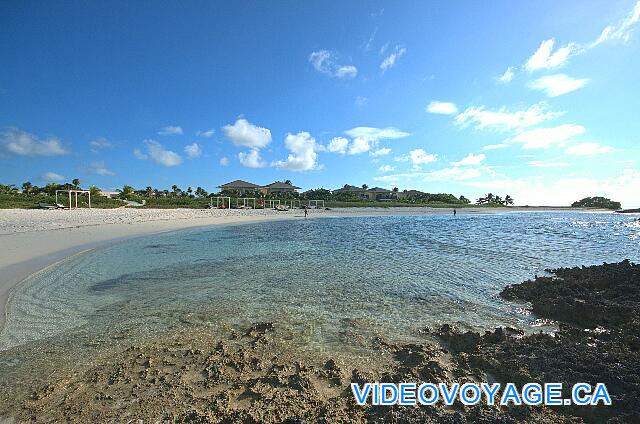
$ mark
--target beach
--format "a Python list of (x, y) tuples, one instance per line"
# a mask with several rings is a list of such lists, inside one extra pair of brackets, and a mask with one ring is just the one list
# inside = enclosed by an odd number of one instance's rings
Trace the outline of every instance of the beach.
[[(545, 276), (504, 289), (507, 281), (515, 284), (524, 280), (513, 275), (535, 277), (529, 269), (536, 255), (548, 255), (545, 245), (562, 247), (566, 228), (581, 234), (636, 234), (636, 224), (627, 217), (585, 214), (558, 208), (459, 208), (457, 221), (450, 208), (351, 208), (310, 210), (308, 223), (302, 211), (147, 209), (39, 211), (39, 210), (0, 210), (0, 239), (4, 248), (0, 264), (5, 299), (23, 279), (63, 260), (94, 256), (97, 253), (128, 244), (133, 266), (120, 277), (82, 277), (83, 266), (69, 269), (91, 284), (88, 292), (72, 283), (68, 293), (44, 288), (37, 300), (50, 297), (65, 315), (79, 309), (63, 305), (69, 298), (108, 297), (110, 292), (126, 289), (126, 301), (98, 309), (90, 324), (0, 352), (0, 366), (5, 372), (0, 380), (0, 416), (35, 422), (82, 420), (83, 421), (297, 422), (324, 420), (349, 422), (439, 422), (443, 420), (500, 420), (512, 422), (596, 422), (613, 416), (629, 420), (636, 417), (639, 409), (631, 404), (638, 391), (637, 286), (638, 266), (625, 263), (554, 271), (559, 278)], [(615, 408), (568, 408), (563, 410), (547, 408), (454, 407), (413, 408), (358, 406), (354, 403), (348, 384), (371, 382), (434, 381), (450, 382), (491, 381), (525, 383), (530, 381), (604, 382), (610, 387)], [(414, 269), (418, 254), (438, 253), (436, 264), (462, 268), (461, 258), (468, 262), (476, 255), (485, 282), (508, 274), (488, 291), (535, 316), (554, 331), (537, 332), (542, 327), (492, 326), (470, 331), (462, 315), (449, 321), (442, 315), (439, 324), (428, 324), (426, 317), (451, 311), (439, 311), (435, 295), (420, 289), (418, 296), (408, 296), (416, 281), (428, 288), (430, 274), (452, 280), (452, 270), (425, 265)], [(422, 314), (408, 341), (399, 332), (372, 331), (365, 311), (388, 305), (395, 316)], [(232, 249), (228, 261), (211, 253), (186, 263), (158, 260), (161, 267), (138, 271), (138, 262), (154, 261), (151, 256), (170, 259), (192, 242), (196, 253), (203, 246), (217, 246), (219, 242)], [(366, 267), (346, 261), (341, 253), (359, 249), (361, 260), (376, 252), (374, 246), (396, 246), (388, 267), (393, 267), (381, 278), (382, 268), (365, 275)], [(307, 330), (320, 327), (322, 311), (347, 311), (339, 320), (339, 342), (323, 349)], [(314, 245), (318, 234), (326, 240), (306, 257), (321, 261), (328, 273), (294, 274), (303, 263), (299, 258), (305, 249), (293, 246), (306, 230)], [(250, 274), (226, 274), (218, 281), (216, 272), (224, 264), (235, 264), (238, 253), (249, 255), (251, 262), (272, 255)], [(495, 240), (517, 248), (518, 231), (533, 229), (519, 249), (505, 257), (514, 269), (492, 262), (504, 249)], [(602, 248), (612, 249), (609, 258), (621, 257), (615, 243), (582, 243), (582, 251), (594, 251), (592, 263), (601, 263)], [(137, 335), (137, 323), (153, 322), (165, 312), (173, 324)], [(216, 296), (201, 303), (187, 295), (187, 304), (175, 300), (183, 292), (205, 292), (210, 286)], [(308, 318), (311, 326), (301, 328), (271, 312), (293, 308), (296, 323)], [(236, 326), (219, 319), (246, 312), (248, 318)], [(405, 278), (394, 280), (394, 264), (409, 264)], [(499, 225), (504, 229), (480, 244), (472, 242)], [(373, 277), (392, 285), (354, 286)], [(305, 285), (300, 276), (310, 275), (309, 292), (295, 292)], [(268, 302), (294, 292), (279, 308)], [(39, 279), (18, 286), (37, 292)], [(546, 257), (542, 263), (571, 256), (568, 252)], [(482, 283), (463, 270), (462, 282)], [(344, 268), (356, 268), (355, 278), (348, 280)], [(279, 229), (284, 234), (279, 238), (261, 228)], [(279, 277), (272, 285), (262, 285), (276, 271)], [(337, 255), (333, 263), (321, 258), (320, 253)], [(471, 289), (460, 285), (444, 297)], [(237, 290), (247, 297), (219, 297)], [(64, 281), (66, 266), (58, 268), (58, 278)], [(340, 241), (335, 232), (353, 231)], [(265, 246), (268, 250), (246, 251), (251, 246)], [(506, 214), (505, 212), (543, 212), (542, 214)], [(579, 265), (581, 255), (567, 261)], [(238, 243), (252, 233), (257, 238)], [(280, 266), (268, 267), (269, 262), (280, 261)], [(245, 280), (256, 280), (254, 285), (244, 286)], [(560, 281), (572, 282), (566, 291)], [(579, 364), (591, 364), (588, 373)], [(112, 326), (106, 317), (117, 316)], [(471, 313), (480, 303), (469, 304)], [(312, 309), (319, 299), (322, 309)], [(468, 292), (483, 298), (482, 291)], [(258, 303), (244, 303), (256, 296)], [(152, 292), (144, 284), (154, 282)], [(355, 237), (364, 237), (357, 247)]]
[[(303, 210), (278, 211), (267, 209), (218, 209), (208, 210), (186, 209), (150, 209), (119, 208), (115, 209), (87, 209), (65, 210), (9, 209), (0, 210), (0, 243), (3, 247), (0, 258), (0, 329), (5, 321), (5, 305), (11, 289), (26, 277), (63, 259), (98, 247), (136, 237), (165, 232), (210, 225), (226, 225), (289, 219), (304, 219)], [(310, 209), (309, 218), (362, 216), (451, 214), (453, 210), (445, 208), (404, 207), (400, 208), (344, 208), (328, 210), (320, 209)], [(457, 210), (461, 214), (502, 213), (512, 211), (551, 211), (562, 212), (576, 210), (569, 208), (537, 208), (521, 207), (499, 208), (477, 208), (470, 207)], [(584, 212), (610, 212), (589, 209)]]

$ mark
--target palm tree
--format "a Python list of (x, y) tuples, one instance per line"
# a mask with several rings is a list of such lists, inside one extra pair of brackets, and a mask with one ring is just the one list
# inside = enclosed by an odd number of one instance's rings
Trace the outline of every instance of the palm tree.
[(510, 195), (506, 195), (504, 200), (504, 204), (507, 205), (512, 205), (514, 204), (514, 200), (513, 199)]
[(73, 187), (74, 185), (77, 189), (80, 185), (80, 180), (76, 178), (77, 179), (73, 179), (72, 181)]
[(31, 182), (26, 182), (22, 184), (22, 189), (24, 193), (30, 194), (30, 193), (33, 188), (33, 186)]
[(292, 184), (291, 180), (288, 179), (284, 181), (284, 184), (292, 185)]
[(368, 185), (367, 184), (363, 184), (362, 187), (363, 190), (367, 190), (368, 189)]

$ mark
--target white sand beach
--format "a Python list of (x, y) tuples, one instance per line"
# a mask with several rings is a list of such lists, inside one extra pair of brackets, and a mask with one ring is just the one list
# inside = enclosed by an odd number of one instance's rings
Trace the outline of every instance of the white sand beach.
[[(284, 212), (272, 210), (239, 210), (151, 209), (118, 208), (112, 209), (40, 210), (13, 209), (0, 210), (0, 304), (0, 327), (4, 324), (6, 303), (12, 288), (28, 276), (67, 257), (108, 244), (140, 236), (201, 226), (237, 224), (261, 221), (291, 219), (304, 219), (303, 211), (299, 209)], [(353, 216), (440, 214), (451, 214), (451, 209), (415, 207), (396, 208), (347, 208), (327, 210), (311, 209), (308, 218)], [(529, 211), (533, 208), (467, 208), (458, 210), (459, 213), (495, 213), (509, 211)], [(534, 208), (537, 211), (553, 210), (557, 211), (568, 210), (559, 208)]]

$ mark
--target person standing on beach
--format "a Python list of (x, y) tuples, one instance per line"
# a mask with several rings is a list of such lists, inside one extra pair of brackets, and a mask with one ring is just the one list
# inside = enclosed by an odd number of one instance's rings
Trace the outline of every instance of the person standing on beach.
[(457, 211), (454, 207), (453, 212), (454, 217), (457, 213)]
[(307, 218), (308, 214), (308, 208), (306, 207), (305, 206), (304, 213), (305, 218)]

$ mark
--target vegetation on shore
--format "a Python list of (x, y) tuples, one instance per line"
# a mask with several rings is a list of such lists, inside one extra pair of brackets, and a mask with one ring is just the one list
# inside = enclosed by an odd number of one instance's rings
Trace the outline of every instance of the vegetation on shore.
[[(109, 198), (101, 195), (101, 190), (94, 186), (90, 187), (92, 208), (112, 208), (126, 206), (125, 200), (143, 203), (145, 208), (208, 208), (211, 195), (231, 197), (231, 204), (235, 205), (237, 200), (246, 197), (256, 198), (258, 203), (264, 200), (279, 200), (283, 203), (297, 200), (304, 205), (310, 200), (323, 200), (326, 207), (338, 208), (343, 207), (414, 207), (418, 206), (459, 208), (471, 206), (471, 202), (464, 196), (457, 197), (452, 194), (442, 193), (418, 193), (407, 196), (397, 195), (401, 192), (395, 187), (390, 197), (374, 201), (360, 199), (353, 193), (335, 192), (322, 188), (314, 189), (301, 193), (278, 193), (268, 194), (258, 191), (251, 193), (239, 193), (234, 191), (224, 190), (218, 193), (210, 193), (201, 187), (183, 189), (175, 185), (168, 189), (161, 190), (149, 186), (142, 189), (137, 189), (129, 185), (124, 185), (115, 198)], [(58, 184), (52, 183), (42, 187), (35, 186), (29, 182), (24, 183), (21, 189), (13, 185), (0, 185), (0, 208), (37, 208), (38, 203), (55, 204), (55, 190), (80, 189), (80, 181), (76, 179), (70, 183)], [(499, 196), (489, 195), (485, 196), (488, 200), (476, 204), (491, 207), (513, 204), (513, 200), (507, 195), (503, 201)], [(88, 207), (88, 196), (78, 196), (78, 207)], [(68, 202), (64, 196), (60, 196), (59, 200), (64, 206)]]
[(570, 206), (575, 207), (584, 207), (606, 209), (610, 209), (614, 210), (621, 209), (621, 203), (616, 201), (612, 201), (611, 199), (603, 197), (587, 197), (575, 202)]

